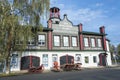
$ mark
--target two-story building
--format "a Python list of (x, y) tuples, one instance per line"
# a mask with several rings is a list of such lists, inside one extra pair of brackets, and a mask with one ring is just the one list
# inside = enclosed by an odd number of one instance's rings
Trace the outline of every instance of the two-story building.
[(11, 66), (12, 64), (11, 70), (13, 71), (29, 69), (29, 67), (33, 66), (37, 67), (41, 65), (42, 64), (44, 65), (45, 69), (51, 69), (49, 68), (53, 67), (53, 63), (54, 61), (58, 61), (59, 65), (62, 65), (67, 63), (71, 63), (71, 60), (74, 60), (74, 63), (82, 63), (82, 67), (94, 67), (103, 66), (107, 66), (111, 65), (111, 55), (109, 49), (109, 41), (110, 40), (106, 39), (105, 27), (103, 26), (99, 28), (100, 32), (91, 32), (85, 31), (83, 30), (83, 26), (81, 23), (78, 25), (73, 25), (73, 23), (68, 19), (66, 14), (65, 14), (63, 19), (60, 18), (60, 9), (56, 7), (52, 7), (54, 8), (50, 8), (50, 17), (47, 23), (48, 25), (48, 26), (43, 28), (43, 32), (38, 32), (36, 38), (29, 41), (28, 46), (28, 47), (25, 52), (19, 53), (19, 51), (14, 52), (12, 57), (11, 60)]

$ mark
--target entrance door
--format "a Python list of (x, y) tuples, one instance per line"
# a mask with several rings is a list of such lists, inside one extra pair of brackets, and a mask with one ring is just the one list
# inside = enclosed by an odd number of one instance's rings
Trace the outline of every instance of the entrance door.
[(39, 67), (40, 63), (40, 58), (35, 56), (25, 56), (21, 58), (21, 70), (29, 69), (30, 67), (34, 66), (35, 67)]
[(99, 53), (99, 65), (102, 66), (106, 66), (106, 54), (105, 53), (101, 53), (100, 55)]
[(60, 65), (62, 65), (68, 63), (72, 63), (71, 60), (74, 60), (74, 57), (69, 55), (64, 55), (66, 56), (61, 56), (60, 59)]

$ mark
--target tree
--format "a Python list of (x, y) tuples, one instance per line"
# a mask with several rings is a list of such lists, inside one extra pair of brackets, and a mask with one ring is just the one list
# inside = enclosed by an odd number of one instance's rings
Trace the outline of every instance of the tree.
[(117, 52), (119, 56), (120, 54), (120, 44), (118, 44), (117, 48)]
[[(40, 20), (41, 16), (43, 16), (44, 13), (48, 11), (49, 7), (49, 0), (14, 0), (12, 5), (7, 1), (9, 0), (0, 0), (0, 60), (2, 60), (6, 59), (6, 65), (8, 73), (10, 72), (10, 57), (13, 51), (17, 49), (21, 50), (22, 51), (27, 48), (26, 47), (27, 43), (26, 42), (30, 39), (28, 38), (35, 35), (36, 34), (32, 32), (33, 27), (40, 28), (41, 28), (42, 24), (41, 26)], [(26, 23), (21, 25), (20, 21), (25, 20), (23, 19), (27, 16), (32, 16), (27, 20), (31, 22), (27, 23), (26, 21)], [(18, 42), (16, 41), (21, 41), (22, 43), (19, 47), (15, 45)]]
[(113, 55), (115, 51), (115, 46), (111, 44), (110, 45), (110, 51), (112, 59), (113, 59)]
[(13, 3), (16, 8), (20, 11), (22, 10), (23, 12), (23, 14), (21, 14), (24, 19), (25, 17), (29, 18), (29, 25), (31, 22), (31, 25), (36, 25), (34, 26), (42, 25), (40, 24), (40, 20), (42, 17), (41, 16), (43, 15), (43, 17), (45, 16), (43, 14), (46, 13), (47, 13), (47, 10), (49, 10), (49, 2), (50, 4), (49, 0), (14, 0), (14, 3)]
[(114, 53), (115, 49), (115, 46), (111, 44), (110, 45), (110, 52), (113, 53)]

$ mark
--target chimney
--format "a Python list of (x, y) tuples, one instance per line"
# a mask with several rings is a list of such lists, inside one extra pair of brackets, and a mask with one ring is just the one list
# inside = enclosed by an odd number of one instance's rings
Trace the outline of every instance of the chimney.
[(80, 22), (79, 27), (79, 31), (82, 32), (82, 26), (83, 26)]
[(106, 41), (105, 31), (105, 27), (103, 26), (101, 26), (100, 29), (100, 33), (103, 34), (102, 39), (103, 45), (103, 49), (106, 51), (107, 50)]
[(105, 28), (106, 27), (102, 26), (100, 28), (100, 33), (106, 34), (105, 33)]
[(48, 28), (52, 28), (52, 20), (48, 20)]

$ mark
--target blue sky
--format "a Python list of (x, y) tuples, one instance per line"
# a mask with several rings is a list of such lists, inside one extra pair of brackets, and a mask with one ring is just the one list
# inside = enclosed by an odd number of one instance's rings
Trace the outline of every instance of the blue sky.
[(66, 14), (68, 15), (68, 19), (73, 22), (73, 25), (78, 25), (80, 23), (84, 24), (83, 25), (83, 29), (84, 31), (88, 31), (99, 32), (99, 27), (104, 26), (105, 26), (107, 37), (111, 42), (113, 44), (116, 46), (120, 43), (120, 0), (51, 0), (50, 6), (52, 7), (56, 6), (54, 7), (58, 7), (60, 8), (61, 18), (63, 18), (63, 15)]

